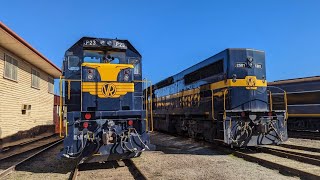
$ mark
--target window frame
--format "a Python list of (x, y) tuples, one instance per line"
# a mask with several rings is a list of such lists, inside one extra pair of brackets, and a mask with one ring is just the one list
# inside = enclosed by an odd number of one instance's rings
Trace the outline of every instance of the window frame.
[[(4, 68), (3, 77), (6, 79), (16, 82), (18, 82), (18, 73), (19, 61), (17, 59), (10, 55), (6, 53), (4, 53)], [(16, 79), (15, 79), (11, 77), (6, 76), (6, 68), (8, 67), (8, 63), (12, 65), (11, 69), (12, 67), (11, 71), (14, 69), (12, 68), (16, 68), (15, 75)], [(9, 63), (7, 57), (10, 57), (12, 61), (12, 63)], [(16, 65), (15, 66), (13, 61), (16, 61)]]
[[(53, 94), (54, 94), (54, 78), (50, 76), (48, 76), (48, 93)], [(50, 90), (50, 85), (52, 85), (52, 93)]]
[(70, 66), (70, 59), (71, 57), (75, 57), (78, 58), (78, 64), (79, 62), (81, 67), (81, 61), (79, 57), (74, 55), (70, 55), (72, 56), (68, 56), (67, 59), (67, 66), (68, 70), (73, 71), (79, 71), (80, 69), (80, 67), (78, 66)]
[[(41, 80), (40, 75), (40, 71), (36, 70), (38, 69), (32, 68), (31, 69), (31, 87), (36, 89), (40, 90), (40, 78)], [(38, 79), (38, 87), (34, 86), (33, 84), (33, 80), (34, 76), (33, 71), (37, 72), (36, 73), (35, 75)]]

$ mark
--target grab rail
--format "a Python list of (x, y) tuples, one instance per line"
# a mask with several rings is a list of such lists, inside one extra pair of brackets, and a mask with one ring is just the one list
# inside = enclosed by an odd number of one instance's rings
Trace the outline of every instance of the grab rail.
[(62, 135), (62, 133), (63, 125), (62, 127), (63, 121), (63, 115), (64, 117), (63, 106), (64, 106), (63, 101), (64, 94), (65, 92), (63, 90), (63, 82), (66, 81), (68, 82), (68, 93), (67, 91), (68, 100), (70, 100), (70, 96), (71, 82), (80, 82), (83, 80), (75, 79), (64, 79), (64, 76), (60, 76), (59, 86), (60, 92), (60, 100), (59, 117), (59, 136), (62, 138), (66, 136), (67, 136), (68, 128), (68, 123), (66, 120), (65, 129), (65, 135)]
[[(284, 90), (278, 87), (274, 86), (270, 86), (266, 87), (271, 89), (272, 88), (282, 91), (282, 93), (273, 93), (274, 94), (282, 94), (283, 92), (285, 111), (285, 120), (289, 119), (288, 118), (288, 107), (287, 96), (287, 92)], [(273, 109), (273, 107), (272, 92), (269, 89), (269, 95), (271, 100), (270, 105), (270, 111), (274, 110)]]
[[(288, 118), (288, 114), (287, 95), (286, 91), (280, 88), (272, 86), (268, 86), (267, 88), (273, 88), (283, 91), (284, 97), (285, 113), (285, 117), (286, 115), (285, 119), (287, 120)], [(229, 90), (233, 88), (226, 88), (223, 92), (224, 99), (223, 102), (223, 118), (225, 121), (226, 117), (226, 95)], [(270, 111), (273, 111), (273, 105), (272, 94), (270, 90), (269, 92), (269, 99), (270, 107), (269, 105)], [(211, 111), (214, 112), (214, 110)], [(212, 102), (213, 104), (213, 99)]]
[[(146, 118), (146, 131), (150, 130), (149, 129), (149, 112), (150, 114), (150, 128), (151, 128), (150, 132), (153, 132), (153, 112), (152, 105), (153, 101), (152, 94), (152, 82), (147, 80), (148, 79), (143, 79), (145, 80), (136, 80), (132, 82), (138, 82), (144, 83), (145, 91), (145, 102)], [(149, 104), (148, 95), (148, 86), (150, 87), (150, 91), (149, 94), (150, 98), (150, 102)], [(147, 107), (150, 106), (149, 108)]]
[(62, 80), (63, 76), (60, 76), (59, 86), (60, 94), (60, 100), (59, 115), (59, 132), (60, 130), (59, 135), (62, 139), (64, 136), (62, 134), (62, 123), (63, 113), (62, 115), (63, 111), (62, 113), (63, 109), (62, 110), (63, 106), (63, 100), (62, 96), (63, 96)]

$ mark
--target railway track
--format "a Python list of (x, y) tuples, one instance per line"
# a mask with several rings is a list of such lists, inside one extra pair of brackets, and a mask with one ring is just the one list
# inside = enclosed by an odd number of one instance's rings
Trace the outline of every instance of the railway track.
[(227, 147), (223, 147), (214, 145), (214, 148), (219, 150), (223, 152), (232, 154), (237, 157), (243, 158), (245, 160), (252, 162), (257, 163), (268, 168), (275, 169), (279, 170), (279, 172), (287, 175), (300, 177), (306, 179), (320, 179), (320, 149), (304, 147), (301, 146), (289, 145), (284, 144), (280, 146), (263, 146), (251, 149), (235, 149), (233, 150)]
[[(87, 163), (82, 164), (78, 164), (73, 170), (70, 175), (69, 180), (87, 179), (90, 174), (98, 174), (99, 172), (100, 171), (106, 175), (111, 175), (108, 178), (112, 179), (112, 172), (119, 171), (119, 172), (122, 176), (125, 174), (130, 174), (131, 177), (123, 177), (115, 175), (117, 178), (124, 179), (129, 179), (131, 178), (137, 180), (146, 180), (148, 179), (141, 171), (131, 159), (127, 159), (120, 161), (116, 162), (116, 161), (101, 163), (97, 163), (85, 164)], [(117, 168), (124, 168), (125, 166), (126, 168), (129, 172), (122, 172), (125, 170), (120, 170)], [(99, 177), (102, 178), (107, 178), (105, 177)], [(91, 172), (89, 171), (95, 171), (93, 172), (89, 173)]]
[(31, 139), (27, 141), (21, 142), (22, 143), (12, 145), (6, 146), (0, 149), (1, 154), (2, 153), (6, 153), (14, 150), (19, 148), (19, 149), (27, 146), (40, 141), (45, 139), (49, 139), (48, 138), (56, 136), (56, 134), (51, 134), (49, 135), (37, 138)]
[(247, 161), (254, 162), (271, 169), (275, 169), (282, 173), (286, 175), (292, 176), (296, 176), (305, 179), (320, 179), (320, 149), (312, 147), (308, 147), (288, 144), (284, 144), (277, 146), (270, 145), (244, 149), (232, 149), (229, 147), (225, 146), (221, 140), (216, 140), (215, 143), (203, 142), (202, 140), (201, 144), (210, 147), (214, 150), (218, 150), (223, 154), (231, 154), (237, 157), (242, 158)]
[[(59, 138), (56, 136), (50, 136), (42, 138), (41, 138), (37, 140), (30, 142), (13, 146), (9, 149), (6, 150), (4, 154), (3, 152), (0, 157), (0, 179), (4, 178), (6, 176), (14, 171), (15, 171), (15, 169), (33, 158), (55, 146), (59, 145), (63, 140)], [(20, 149), (16, 147), (21, 147), (25, 147)]]

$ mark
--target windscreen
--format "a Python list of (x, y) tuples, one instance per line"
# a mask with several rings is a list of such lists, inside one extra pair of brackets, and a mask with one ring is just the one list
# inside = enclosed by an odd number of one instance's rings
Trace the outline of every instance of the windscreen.
[(121, 64), (126, 64), (128, 63), (126, 60), (126, 56), (125, 52), (120, 52), (108, 51), (106, 52), (102, 51), (88, 50), (84, 50), (83, 58), (83, 62), (94, 63), (102, 63)]

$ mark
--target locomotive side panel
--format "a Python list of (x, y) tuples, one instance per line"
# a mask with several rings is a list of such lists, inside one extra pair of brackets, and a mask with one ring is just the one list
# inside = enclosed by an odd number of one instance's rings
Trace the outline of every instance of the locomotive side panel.
[(156, 128), (160, 130), (183, 134), (187, 134), (191, 137), (199, 137), (204, 138), (209, 141), (216, 139), (222, 139), (225, 143), (236, 146), (254, 146), (258, 144), (276, 144), (287, 140), (287, 135), (285, 121), (286, 116), (285, 109), (274, 111), (270, 99), (270, 90), (267, 90), (266, 84), (264, 51), (246, 49), (228, 49), (199, 63), (169, 78), (154, 85), (153, 89), (154, 97), (154, 117)]
[(308, 78), (303, 78), (288, 80), (271, 82), (267, 85), (275, 86), (279, 87), (287, 91), (288, 103), (288, 113), (289, 117), (288, 122), (288, 130), (303, 130), (316, 131), (320, 131), (320, 122), (319, 120), (320, 116), (319, 111), (320, 113), (320, 88), (319, 90), (320, 85), (320, 81), (318, 77), (310, 77)]

